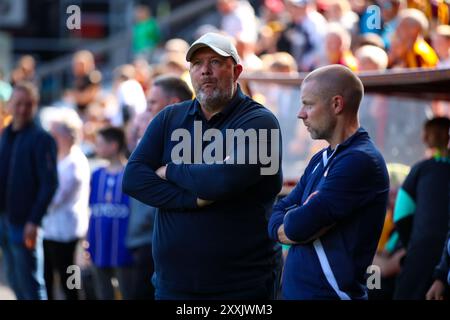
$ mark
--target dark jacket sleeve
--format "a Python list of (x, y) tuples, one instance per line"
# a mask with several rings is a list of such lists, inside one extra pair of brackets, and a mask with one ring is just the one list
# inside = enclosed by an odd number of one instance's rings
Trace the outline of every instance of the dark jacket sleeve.
[(161, 179), (154, 171), (165, 164), (162, 162), (164, 150), (164, 119), (167, 113), (163, 111), (158, 114), (151, 122), (142, 139), (132, 154), (125, 169), (123, 184), (123, 191), (138, 200), (148, 205), (159, 208), (166, 209), (182, 209), (197, 208), (196, 204), (197, 196), (191, 192), (166, 180)]
[[(252, 139), (246, 139), (234, 144), (233, 152), (230, 153), (229, 158), (221, 164), (216, 163), (212, 164), (181, 164), (169, 163), (167, 169), (167, 176), (168, 180), (185, 189), (193, 191), (200, 199), (213, 200), (225, 199), (236, 194), (240, 194), (250, 187), (258, 183), (264, 176), (262, 170), (272, 171), (271, 174), (278, 174), (281, 169), (281, 135), (278, 123), (274, 117), (266, 114), (253, 118), (245, 123), (241, 128), (244, 132), (253, 128), (258, 135), (260, 129), (267, 129), (267, 134), (265, 138), (259, 135), (256, 141), (249, 142)], [(267, 151), (274, 150), (270, 157), (271, 164), (264, 164), (258, 154), (263, 143)], [(254, 156), (254, 164), (249, 160), (251, 156)], [(241, 162), (244, 156), (246, 160)], [(278, 191), (281, 190), (281, 182)], [(278, 131), (272, 131), (273, 128)]]
[[(351, 152), (340, 158), (340, 160), (330, 166), (326, 179), (317, 191), (319, 192), (305, 204), (288, 212), (284, 218), (284, 227), (286, 236), (290, 239), (297, 242), (303, 242), (310, 239), (324, 228), (329, 227), (345, 219), (356, 212), (358, 208), (363, 206), (374, 198), (378, 190), (374, 190), (372, 183), (367, 183), (372, 180), (376, 173), (375, 165), (369, 157), (361, 152)], [(388, 189), (382, 190), (387, 193)]]
[(295, 187), (287, 196), (280, 200), (274, 205), (271, 217), (270, 218), (268, 226), (268, 230), (270, 238), (278, 242), (278, 231), (279, 227), (283, 224), (284, 218), (288, 211), (296, 208), (301, 205), (301, 201), (303, 194), (305, 185), (306, 178), (304, 174)]
[(34, 145), (35, 169), (39, 183), (37, 197), (28, 220), (33, 223), (39, 225), (53, 197), (58, 186), (57, 163), (57, 149), (55, 141), (50, 135), (44, 132), (39, 137)]
[(438, 279), (442, 281), (443, 283), (447, 283), (448, 279), (448, 275), (450, 271), (450, 256), (449, 248), (450, 232), (449, 230), (447, 237), (440, 262), (439, 263), (436, 267), (433, 276), (434, 279)]

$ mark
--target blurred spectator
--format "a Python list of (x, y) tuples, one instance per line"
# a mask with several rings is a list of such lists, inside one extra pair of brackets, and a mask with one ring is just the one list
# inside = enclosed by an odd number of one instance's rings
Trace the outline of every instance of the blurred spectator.
[(129, 64), (118, 67), (115, 71), (114, 85), (118, 104), (117, 109), (111, 109), (107, 111), (107, 116), (110, 120), (112, 125), (120, 127), (125, 125), (138, 114), (144, 112), (146, 108), (146, 102), (144, 90), (140, 84), (135, 80), (136, 74), (136, 70), (134, 66)]
[(72, 60), (73, 85), (71, 89), (67, 91), (66, 98), (74, 103), (78, 112), (83, 120), (86, 120), (89, 105), (95, 100), (101, 88), (100, 85), (102, 78), (101, 73), (95, 69), (95, 62), (93, 54), (89, 51), (83, 50), (75, 53)]
[[(130, 214), (126, 239), (126, 245), (133, 255), (132, 278), (130, 286), (132, 290), (131, 295), (131, 299), (154, 299), (154, 288), (151, 282), (152, 275), (154, 270), (154, 266), (152, 254), (152, 244), (154, 217), (156, 213), (156, 209), (145, 204), (133, 198), (130, 198)], [(128, 128), (132, 133), (131, 141), (132, 147), (128, 146), (132, 152), (143, 135), (153, 116), (148, 110), (134, 117), (133, 125)]]
[(329, 23), (328, 26), (328, 31), (325, 38), (325, 55), (323, 65), (336, 64), (340, 64), (346, 66), (352, 70), (352, 71), (356, 71), (357, 67), (357, 62), (350, 49), (351, 41), (351, 37), (348, 31), (341, 26), (340, 24), (336, 23)]
[(153, 117), (152, 113), (148, 109), (142, 113), (137, 115), (132, 121), (131, 125), (126, 128), (126, 134), (128, 154), (131, 154), (136, 147), (139, 141)]
[[(385, 96), (378, 94), (373, 94), (371, 95), (366, 95), (365, 98), (366, 107), (361, 110), (360, 115), (361, 122), (364, 123), (364, 127), (370, 132), (374, 132), (373, 137), (378, 147), (382, 150), (384, 150), (385, 144), (385, 139), (389, 117), (389, 105)], [(359, 47), (355, 53), (358, 66), (358, 71), (382, 72), (386, 70), (388, 63), (388, 56), (384, 50), (378, 47), (370, 45)]]
[(422, 161), (414, 165), (399, 191), (395, 205), (394, 222), (402, 243), (407, 250), (396, 287), (394, 298), (403, 300), (408, 299), (423, 300), (432, 283), (434, 268), (438, 263), (443, 249), (448, 229), (449, 192), (450, 170), (450, 162), (448, 146), (449, 140), (450, 119), (441, 117), (428, 120), (424, 125), (423, 140), (426, 145), (433, 153), (431, 158)]
[(291, 22), (282, 33), (277, 45), (279, 51), (286, 51), (293, 55), (298, 65), (300, 71), (308, 71), (313, 69), (318, 66), (319, 62), (317, 57), (323, 50), (323, 45), (326, 32), (326, 27), (327, 23), (324, 17), (318, 12), (316, 7), (312, 0), (287, 0), (287, 8), (291, 18)]
[(404, 6), (404, 0), (377, 0), (378, 5), (380, 6), (383, 23), (382, 31), (381, 36), (384, 42), (385, 48), (389, 49), (390, 47), (391, 39), (394, 33), (397, 28), (399, 20), (399, 15), (398, 17), (399, 12)]
[(450, 10), (450, 2), (447, 0), (407, 0), (407, 4), (408, 8), (414, 8), (419, 10), (423, 12), (428, 20), (432, 25), (439, 24), (445, 24), (443, 25), (449, 24), (450, 20), (449, 12)]
[[(425, 15), (420, 11), (416, 9), (405, 9), (400, 12), (399, 17), (399, 24), (394, 37), (397, 37), (398, 43), (395, 45), (401, 45), (403, 49), (396, 55), (391, 56), (391, 60), (390, 65), (397, 63), (401, 63), (405, 68), (427, 68), (436, 66), (439, 60), (434, 50), (424, 39), (424, 35), (427, 33), (429, 25)], [(393, 53), (397, 48), (391, 48)]]
[(147, 60), (140, 58), (133, 60), (133, 66), (135, 69), (135, 79), (141, 86), (145, 94), (146, 93), (147, 93), (149, 89), (151, 82), (151, 76), (152, 76), (151, 72), (152, 70)]
[(359, 30), (358, 24), (359, 22), (359, 18), (357, 14), (351, 10), (350, 4), (348, 0), (328, 0), (324, 13), (324, 14), (328, 22), (333, 22), (341, 24), (352, 36), (358, 34)]
[(357, 50), (357, 48), (367, 45), (371, 45), (376, 46), (384, 50), (385, 49), (385, 45), (382, 38), (378, 35), (373, 33), (365, 33), (367, 34), (359, 35), (357, 37), (357, 42), (356, 40), (353, 44), (354, 46), (354, 50)]
[(88, 161), (79, 146), (82, 130), (82, 121), (73, 109), (50, 110), (59, 115), (51, 121), (50, 132), (56, 141), (58, 149), (58, 175), (59, 185), (42, 223), (44, 243), (44, 272), (48, 299), (53, 301), (55, 287), (54, 280), (54, 271), (58, 274), (63, 291), (67, 300), (78, 300), (78, 290), (68, 288), (67, 281), (70, 275), (67, 271), (69, 266), (75, 265), (75, 251), (79, 240), (85, 237), (87, 232), (89, 216), (89, 192), (90, 170)]
[(263, 68), (263, 64), (260, 58), (256, 54), (256, 41), (251, 41), (244, 38), (238, 37), (236, 40), (236, 48), (241, 59), (241, 63), (247, 71), (259, 71)]
[(222, 17), (221, 26), (221, 30), (230, 36), (236, 39), (238, 38), (248, 42), (256, 42), (257, 38), (257, 22), (254, 10), (253, 8), (247, 0), (217, 0), (217, 8)]
[[(196, 29), (194, 36), (195, 39), (199, 38), (207, 33), (211, 33), (209, 32), (216, 33), (220, 33), (221, 31), (216, 26), (209, 24), (204, 24), (202, 25)], [(189, 44), (188, 47), (189, 49)], [(187, 50), (186, 51), (187, 53)]]
[(19, 59), (17, 64), (11, 75), (11, 83), (13, 86), (18, 83), (26, 81), (26, 82), (30, 82), (39, 87), (35, 74), (36, 62), (34, 58), (30, 55), (24, 55)]
[(152, 17), (151, 11), (149, 7), (145, 5), (137, 5), (135, 9), (135, 23), (133, 27), (133, 52), (135, 56), (139, 56), (148, 60), (149, 60), (152, 52), (156, 47), (160, 41), (160, 30), (156, 19)]
[(184, 40), (179, 38), (174, 38), (169, 40), (165, 43), (165, 44), (164, 48), (166, 53), (177, 53), (179, 54), (186, 55), (187, 52), (189, 48), (189, 44)]
[(390, 69), (403, 68), (407, 68), (406, 60), (405, 59), (407, 51), (406, 43), (402, 42), (399, 37), (395, 34), (394, 34), (391, 39), (391, 45), (388, 52), (388, 68)]
[(96, 296), (101, 300), (111, 300), (116, 297), (111, 278), (117, 278), (119, 285), (119, 289), (123, 299), (130, 299), (132, 290), (132, 272), (131, 268), (132, 262), (132, 256), (125, 244), (125, 239), (127, 231), (130, 211), (129, 197), (122, 192), (122, 182), (123, 172), (126, 161), (124, 154), (125, 150), (125, 136), (122, 129), (112, 127), (108, 127), (98, 131), (96, 149), (98, 157), (108, 160), (109, 164), (94, 171), (91, 178), (91, 190), (89, 203), (91, 210), (88, 233), (88, 251), (93, 263), (94, 286), (96, 291)]
[(377, 70), (382, 71), (386, 70), (388, 65), (388, 57), (386, 52), (382, 49), (378, 47), (370, 45), (366, 45), (361, 47), (355, 52), (355, 56), (357, 60), (358, 67), (358, 71), (373, 71)]
[(436, 29), (432, 36), (432, 44), (439, 58), (439, 62), (436, 67), (443, 68), (450, 68), (450, 25), (439, 25)]
[(183, 78), (188, 74), (188, 66), (184, 58), (186, 54), (183, 54), (175, 52), (170, 52), (166, 54), (165, 54), (162, 61), (161, 66), (165, 72), (162, 73), (174, 75), (178, 77)]
[[(156, 208), (147, 205), (131, 197), (131, 209), (127, 236), (126, 241), (127, 247), (132, 251), (134, 263), (133, 266), (133, 299), (153, 299), (154, 295), (154, 289), (151, 283), (151, 278), (154, 268), (152, 254), (152, 245), (153, 225)], [(136, 117), (134, 125), (130, 128), (133, 132), (132, 134), (135, 138), (133, 142), (135, 146), (143, 135), (151, 119), (160, 111), (167, 106), (186, 100), (192, 99), (192, 92), (184, 81), (176, 77), (168, 76), (160, 76), (155, 79), (148, 97), (148, 110)]]
[(54, 194), (58, 184), (56, 161), (56, 145), (54, 139), (34, 122), (34, 117), (38, 108), (39, 96), (37, 88), (32, 83), (18, 83), (14, 88), (9, 104), (13, 116), (12, 122), (4, 131), (0, 139), (0, 242), (9, 283), (18, 299), (37, 300), (47, 299), (44, 279), (43, 266), (44, 262), (41, 231), (39, 227)]
[(165, 107), (169, 105), (181, 102), (186, 100), (190, 100), (193, 98), (193, 94), (191, 90), (187, 84), (182, 80), (178, 78), (171, 76), (158, 76), (154, 81), (151, 89), (147, 98), (148, 109), (154, 117)]
[(260, 9), (260, 13), (261, 19), (265, 23), (267, 24), (271, 22), (281, 20), (283, 19), (283, 15), (285, 11), (285, 6), (283, 0), (264, 0), (263, 4)]
[(293, 56), (286, 52), (277, 52), (272, 55), (273, 59), (269, 66), (269, 71), (274, 72), (289, 74), (293, 75), (297, 75), (297, 70), (298, 68), (295, 60)]
[(258, 39), (255, 51), (258, 55), (274, 53), (278, 51), (277, 44), (283, 30), (284, 26), (281, 22), (277, 21), (273, 21), (266, 25), (261, 26), (259, 30)]

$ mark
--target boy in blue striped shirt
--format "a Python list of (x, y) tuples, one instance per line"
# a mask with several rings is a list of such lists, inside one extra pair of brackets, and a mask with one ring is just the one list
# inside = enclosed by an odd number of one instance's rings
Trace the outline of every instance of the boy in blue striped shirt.
[(115, 296), (111, 281), (113, 276), (117, 278), (122, 296), (126, 300), (130, 291), (126, 284), (130, 284), (132, 257), (125, 244), (125, 240), (130, 211), (130, 204), (129, 197), (122, 192), (122, 180), (126, 159), (124, 154), (125, 146), (125, 136), (122, 129), (111, 127), (99, 130), (96, 143), (96, 151), (98, 156), (109, 161), (108, 166), (100, 168), (93, 172), (91, 180), (90, 206), (91, 212), (88, 234), (89, 247), (88, 251), (94, 266), (94, 285), (98, 299), (111, 301)]

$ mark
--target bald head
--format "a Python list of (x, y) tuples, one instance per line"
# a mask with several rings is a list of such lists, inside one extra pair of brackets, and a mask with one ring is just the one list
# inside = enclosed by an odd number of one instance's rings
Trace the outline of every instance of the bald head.
[(361, 81), (349, 68), (336, 64), (334, 65), (330, 65), (316, 69), (307, 75), (303, 82), (313, 82), (317, 85), (314, 86), (317, 90), (316, 94), (325, 100), (329, 100), (336, 96), (342, 96), (344, 103), (343, 113), (357, 114), (360, 103), (364, 94), (364, 88)]

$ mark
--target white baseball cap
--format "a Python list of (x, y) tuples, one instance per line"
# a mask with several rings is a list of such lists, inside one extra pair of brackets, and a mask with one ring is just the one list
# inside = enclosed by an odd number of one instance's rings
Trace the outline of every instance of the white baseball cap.
[(199, 49), (204, 47), (208, 47), (214, 51), (218, 54), (224, 57), (232, 57), (235, 62), (240, 64), (240, 59), (236, 49), (232, 42), (231, 38), (217, 33), (209, 32), (211, 33), (207, 33), (194, 42), (190, 47), (186, 55), (186, 60), (190, 61), (193, 54)]

